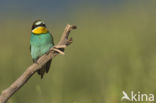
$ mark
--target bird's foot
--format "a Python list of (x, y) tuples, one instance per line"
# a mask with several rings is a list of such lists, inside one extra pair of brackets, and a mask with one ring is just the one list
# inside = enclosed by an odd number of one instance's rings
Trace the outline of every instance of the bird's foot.
[(39, 64), (36, 59), (35, 61), (33, 61), (35, 64), (39, 65)]

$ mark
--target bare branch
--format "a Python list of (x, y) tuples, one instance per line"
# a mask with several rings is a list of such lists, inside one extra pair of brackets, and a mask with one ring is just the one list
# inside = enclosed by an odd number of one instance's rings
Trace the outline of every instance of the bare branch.
[(45, 64), (51, 59), (52, 59), (57, 55), (61, 53), (62, 54), (64, 54), (64, 48), (70, 44), (72, 43), (72, 39), (70, 39), (72, 38), (68, 39), (70, 31), (73, 29), (76, 29), (76, 26), (74, 26), (67, 24), (67, 25), (58, 44), (52, 48), (50, 49), (49, 53), (42, 56), (38, 59), (37, 63), (35, 63), (28, 67), (22, 75), (14, 82), (10, 85), (7, 89), (3, 90), (0, 96), (0, 103), (6, 103), (11, 96), (25, 84), (33, 74), (37, 71)]

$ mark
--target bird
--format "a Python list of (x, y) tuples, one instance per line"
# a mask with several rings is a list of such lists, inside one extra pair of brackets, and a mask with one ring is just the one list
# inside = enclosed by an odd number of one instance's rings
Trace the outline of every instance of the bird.
[[(44, 21), (42, 20), (35, 20), (33, 23), (31, 32), (30, 41), (30, 51), (32, 59), (34, 63), (37, 63), (37, 61), (39, 58), (40, 57), (45, 54), (49, 52), (50, 48), (52, 48), (54, 46), (54, 42), (52, 34), (50, 33)], [(41, 76), (41, 80), (42, 79), (46, 71), (46, 73), (48, 73), (51, 63), (52, 59), (51, 59), (37, 71), (40, 76)]]

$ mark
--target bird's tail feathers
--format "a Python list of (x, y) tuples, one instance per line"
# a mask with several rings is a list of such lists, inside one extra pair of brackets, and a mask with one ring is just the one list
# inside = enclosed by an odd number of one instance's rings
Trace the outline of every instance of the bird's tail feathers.
[(50, 68), (51, 62), (53, 60), (49, 60), (41, 69), (37, 71), (40, 76), (41, 76), (41, 80), (43, 78), (45, 71), (47, 74)]

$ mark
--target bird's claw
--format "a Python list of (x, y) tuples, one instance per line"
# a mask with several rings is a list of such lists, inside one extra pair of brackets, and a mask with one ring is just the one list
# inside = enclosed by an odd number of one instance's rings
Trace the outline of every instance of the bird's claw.
[(34, 61), (35, 64), (39, 65), (40, 64), (36, 61), (38, 60)]

